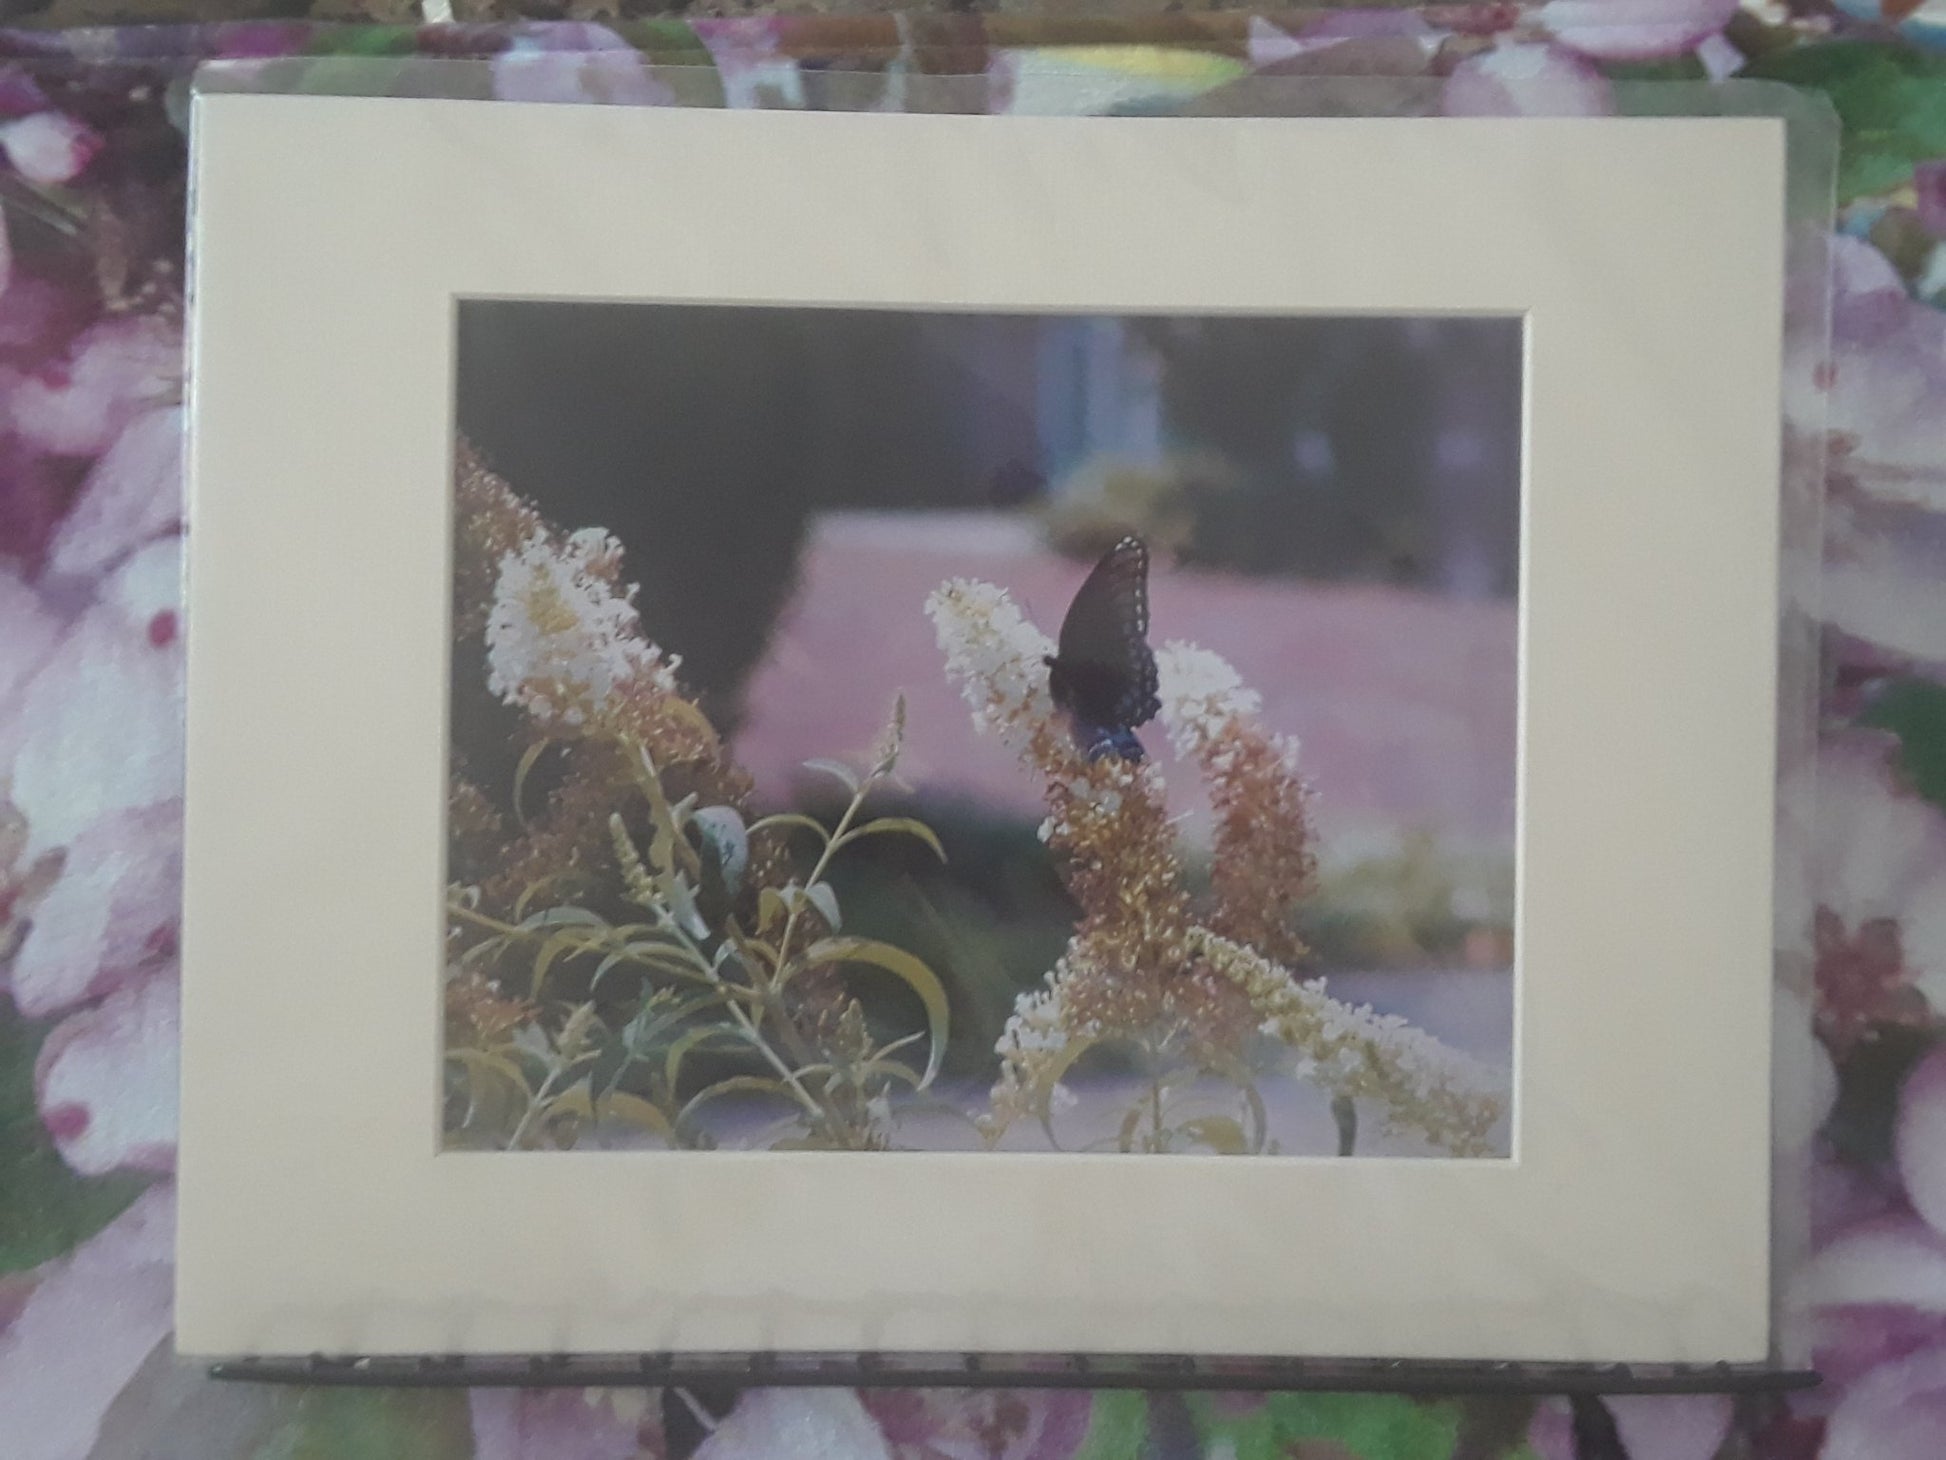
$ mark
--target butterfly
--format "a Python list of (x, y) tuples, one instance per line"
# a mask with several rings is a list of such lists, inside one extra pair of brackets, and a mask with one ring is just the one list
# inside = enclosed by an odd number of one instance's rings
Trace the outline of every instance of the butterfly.
[(1060, 629), (1056, 654), (1047, 658), (1050, 689), (1055, 702), (1069, 717), (1076, 741), (1092, 761), (1113, 753), (1127, 761), (1142, 761), (1145, 752), (1134, 731), (1159, 712), (1157, 661), (1146, 640), (1149, 624), (1148, 581), (1149, 551), (1141, 537), (1125, 536), (1099, 560), (1077, 592)]

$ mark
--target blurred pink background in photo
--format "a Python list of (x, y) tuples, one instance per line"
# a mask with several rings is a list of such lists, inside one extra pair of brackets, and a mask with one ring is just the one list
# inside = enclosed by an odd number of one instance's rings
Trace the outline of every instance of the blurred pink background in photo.
[[(1384, 849), (1406, 834), (1425, 831), (1453, 849), (1513, 854), (1517, 730), (1518, 608), (1510, 601), (1472, 601), (1384, 586), (1325, 584), (1175, 569), (1158, 561), (1152, 578), (1152, 645), (1184, 638), (1229, 659), (1262, 698), (1267, 726), (1299, 737), (1327, 861)], [(901, 690), (908, 700), (908, 736), (900, 771), (914, 787), (1034, 818), (1040, 814), (1040, 787), (1000, 742), (977, 734), (957, 687), (949, 682), (922, 604), (943, 579), (975, 576), (1005, 588), (1050, 638), (1089, 565), (1054, 553), (1025, 516), (995, 513), (830, 513), (814, 518), (796, 592), (748, 689), (736, 752), (757, 776), (762, 800), (781, 804), (803, 786), (801, 763), (816, 756), (866, 756)], [(1204, 814), (1193, 778), (1172, 776), (1174, 808), (1194, 822)], [(1171, 755), (1159, 723), (1141, 736), (1167, 773)]]

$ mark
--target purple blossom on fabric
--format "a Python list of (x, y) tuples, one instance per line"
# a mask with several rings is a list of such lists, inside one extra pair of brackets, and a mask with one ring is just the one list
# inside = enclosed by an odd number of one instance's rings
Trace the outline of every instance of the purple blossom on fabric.
[[(1728, 1433), (1734, 1406), (1727, 1396), (1701, 1395), (1697, 1396), (1614, 1396), (1604, 1400), (1615, 1420), (1626, 1454), (1650, 1460), (1714, 1460)], [(1536, 1409), (1526, 1440), (1539, 1460), (1582, 1460), (1574, 1445), (1570, 1409), (1564, 1400), (1546, 1400)]]
[(1586, 56), (1607, 60), (1646, 60), (1682, 54), (1721, 31), (1738, 10), (1738, 0), (1549, 0), (1534, 12), (1534, 19), (1562, 44)]
[(804, 85), (797, 58), (783, 48), (789, 22), (780, 16), (748, 19), (699, 20), (692, 23), (692, 29), (707, 48), (716, 67), (728, 108), (750, 108), (780, 104), (801, 108), (805, 103)]
[(0, 149), (13, 169), (29, 182), (46, 185), (71, 184), (88, 166), (103, 147), (103, 138), (72, 116), (56, 111), (42, 111), (0, 124)]
[(591, 24), (516, 26), (507, 45), (491, 62), (495, 97), (508, 101), (605, 103), (623, 105), (671, 104), (675, 97), (668, 87), (655, 79), (638, 50), (607, 27)]
[(1613, 110), (1610, 84), (1593, 65), (1566, 49), (1535, 42), (1502, 45), (1461, 62), (1447, 79), (1441, 107), (1448, 116), (1601, 116)]
[[(1924, 507), (1935, 514), (1946, 510), (1946, 451), (1941, 444), (1939, 402), (1946, 399), (1946, 313), (1915, 300), (1885, 255), (1861, 240), (1839, 235), (1829, 241), (1830, 347), (1827, 355), (1814, 329), (1795, 331), (1786, 343), (1784, 400), (1787, 420), (1799, 430), (1826, 434), (1835, 489), (1855, 489), (1874, 501)], [(1796, 290), (1814, 294), (1825, 286), (1824, 273), (1796, 281)]]
[(696, 1451), (694, 1460), (773, 1460), (785, 1456), (817, 1456), (821, 1460), (895, 1460), (884, 1436), (856, 1394), (848, 1390), (798, 1389), (759, 1389), (745, 1392), (731, 1411)]
[(1070, 1460), (1086, 1436), (1093, 1407), (1093, 1395), (1077, 1390), (969, 1391), (887, 1389), (865, 1394), (865, 1407), (878, 1421), (896, 1460)]
[(105, 1414), (126, 1383), (170, 1332), (173, 1297), (174, 1191), (165, 1183), (143, 1194), (125, 1213), (82, 1248), (46, 1267), (9, 1326), (0, 1331), (0, 1410), (8, 1452), (25, 1460), (84, 1460), (94, 1448)]

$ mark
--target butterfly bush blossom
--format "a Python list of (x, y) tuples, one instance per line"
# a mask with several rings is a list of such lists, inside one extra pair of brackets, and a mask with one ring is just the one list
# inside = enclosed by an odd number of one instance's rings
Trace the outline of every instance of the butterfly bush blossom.
[(541, 720), (582, 726), (607, 703), (618, 686), (639, 679), (665, 692), (674, 692), (677, 662), (642, 637), (632, 589), (617, 592), (615, 582), (622, 555), (620, 542), (598, 528), (573, 532), (558, 546), (539, 530), (501, 559), (486, 628), (489, 688)]
[(926, 602), (950, 676), (959, 683), (978, 727), (1003, 739), (1044, 781), (1049, 814), (1041, 830), (1082, 913), (1067, 947), (1040, 988), (1023, 995), (996, 1045), (1003, 1067), (993, 1093), (990, 1135), (1026, 1115), (1047, 1120), (1063, 1076), (1085, 1050), (1102, 1042), (1132, 1043), (1163, 1059), (1218, 1074), (1241, 1075), (1239, 1052), (1254, 1034), (1268, 1035), (1297, 1054), (1303, 1073), (1337, 1096), (1376, 1099), (1392, 1129), (1411, 1130), (1457, 1155), (1488, 1155), (1502, 1108), (1492, 1073), (1405, 1022), (1337, 1002), (1318, 981), (1299, 982), (1283, 963), (1304, 951), (1286, 925), (1291, 903), (1309, 887), (1315, 869), (1294, 741), (1267, 732), (1256, 718), (1261, 701), (1219, 656), (1189, 644), (1170, 643), (1158, 657), (1163, 721), (1176, 752), (1197, 765), (1216, 811), (1216, 871), (1206, 907), (1191, 896), (1158, 766), (1110, 757), (1091, 760), (1073, 744), (1049, 691), (1045, 663), (1054, 646), (995, 585), (963, 578), (942, 584)]
[(489, 797), (470, 781), (463, 755), (456, 765), (449, 810), (456, 843), (497, 848), (479, 882), (487, 905), (509, 907), (539, 880), (565, 867), (608, 857), (615, 784), (628, 779), (613, 747), (625, 741), (645, 747), (660, 764), (684, 764), (700, 796), (739, 807), (750, 790), (749, 776), (733, 762), (708, 719), (683, 694), (676, 675), (681, 661), (643, 635), (631, 585), (621, 583), (621, 545), (599, 528), (560, 534), (462, 443), (455, 478), (457, 517), (453, 607), (456, 660), (483, 651), (490, 695), (526, 714), (533, 734), (576, 746), (579, 759), (522, 836), (508, 841)]
[[(932, 832), (912, 818), (876, 818), (864, 805), (896, 768), (905, 729), (902, 705), (864, 772), (825, 762), (853, 794), (832, 830), (800, 814), (756, 814), (752, 781), (677, 673), (679, 661), (645, 634), (618, 541), (598, 528), (567, 532), (551, 526), (462, 442), (458, 454), (453, 618), (456, 663), (482, 668), (454, 679), (459, 704), (449, 797), (452, 861), (446, 994), (447, 1137), (470, 1148), (526, 1149), (647, 1138), (667, 1147), (709, 1148), (723, 1138), (715, 1101), (766, 1095), (786, 1113), (754, 1138), (800, 1148), (887, 1149), (898, 1123), (890, 1086), (922, 1090), (938, 1071), (951, 1014), (935, 973), (903, 947), (839, 931), (842, 912), (827, 871), (859, 838), (903, 834), (939, 851)], [(882, 969), (915, 989), (925, 1007), (926, 1028), (882, 1043), (846, 980), (858, 965)], [(923, 1061), (898, 1057), (924, 1039)]]

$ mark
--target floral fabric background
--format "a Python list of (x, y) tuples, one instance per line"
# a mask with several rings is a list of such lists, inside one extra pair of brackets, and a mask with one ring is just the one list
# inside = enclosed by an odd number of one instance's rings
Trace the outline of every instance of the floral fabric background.
[(1558, 1400), (1055, 1392), (368, 1392), (215, 1385), (174, 1360), (169, 1344), (177, 1023), (176, 914), (180, 867), (182, 230), (187, 76), (200, 57), (293, 58), (316, 90), (412, 79), (427, 57), (476, 56), (498, 96), (654, 102), (673, 96), (668, 66), (708, 67), (728, 104), (818, 105), (835, 70), (870, 72), (889, 107), (909, 74), (953, 75), (972, 108), (1037, 107), (1084, 75), (1092, 110), (1221, 105), (1221, 89), (1250, 73), (1421, 77), (1447, 113), (1504, 113), (1545, 87), (1549, 110), (1611, 111), (1617, 79), (1767, 77), (1824, 93), (1844, 123), (1830, 359), (1808, 350), (1788, 361), (1792, 443), (1822, 431), (1828, 464), (1820, 741), (1785, 767), (1812, 812), (1779, 931), (1804, 971), (1797, 1009), (1817, 1040), (1779, 1113), (1787, 1181), (1805, 1188), (1811, 1255), (1787, 1283), (1787, 1317), (1811, 1337), (1826, 1386), (1789, 1402), (1629, 1398), (1583, 1418), (1582, 1453), (1650, 1460), (1934, 1460), (1946, 1451), (1946, 630), (1946, 7), (1907, 0), (1803, 0), (1739, 9), (1734, 0), (1556, 0), (1532, 9), (1505, 4), (1083, 23), (975, 16), (343, 28), (276, 22), (201, 28), (0, 33), (0, 984), (0, 1453), (26, 1460), (126, 1457), (760, 1457), (932, 1460), (1176, 1457), (1562, 1460), (1575, 1451), (1575, 1418)]

